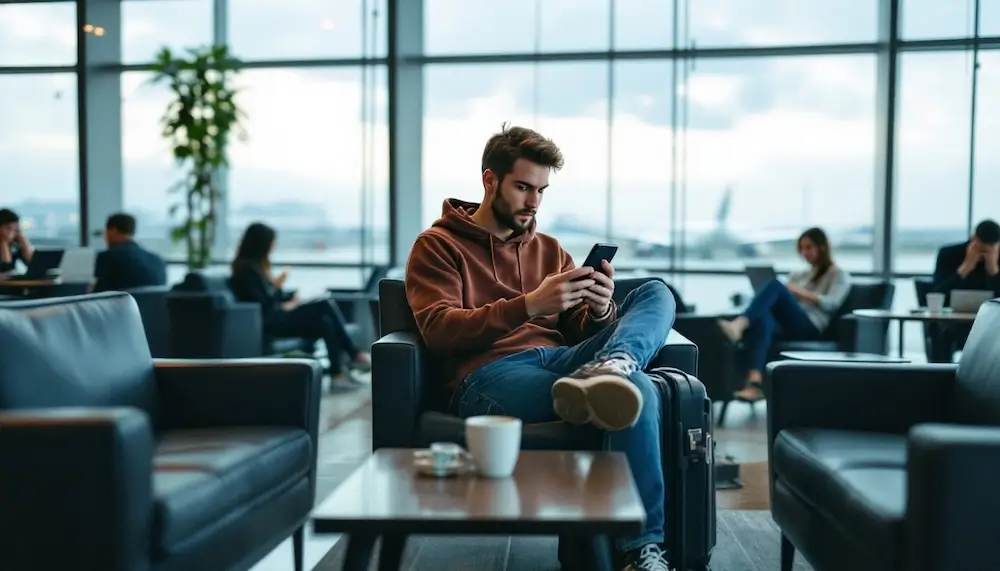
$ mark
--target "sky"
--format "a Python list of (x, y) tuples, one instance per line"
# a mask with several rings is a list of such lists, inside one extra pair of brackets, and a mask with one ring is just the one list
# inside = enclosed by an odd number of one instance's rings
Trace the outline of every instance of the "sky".
[[(804, 226), (853, 227), (871, 224), (874, 215), (876, 62), (872, 54), (697, 60), (687, 81), (677, 87), (678, 101), (688, 101), (679, 162), (671, 162), (671, 61), (432, 64), (425, 67), (422, 219), (426, 225), (439, 215), (443, 198), (481, 199), (479, 164), (483, 143), (506, 121), (539, 129), (563, 148), (567, 166), (554, 176), (540, 214), (540, 224), (566, 216), (603, 231), (609, 202), (614, 232), (646, 227), (670, 232), (672, 169), (684, 183), (677, 214), (693, 227), (711, 220), (725, 187), (734, 188), (731, 223), (738, 227)], [(250, 139), (233, 147), (229, 198), (234, 207), (292, 201), (313, 203), (316, 218), (340, 225), (387, 224), (386, 74), (375, 68), (366, 87), (360, 68), (247, 69), (237, 76)], [(613, 39), (608, 30), (610, 0), (425, 0), (425, 52), (434, 55), (664, 49), (672, 47), (671, 2), (664, 0), (615, 0)], [(967, 53), (907, 53), (902, 58), (899, 117), (898, 224), (902, 227), (965, 227), (967, 207), (971, 59)], [(69, 74), (0, 75), (0, 176), (6, 201), (77, 199), (75, 76)], [(370, 2), (382, 15), (368, 26), (373, 35), (362, 42), (362, 0), (232, 0), (229, 10), (231, 50), (247, 60), (346, 58), (385, 54), (384, 0)], [(877, 0), (693, 0), (686, 40), (701, 48), (875, 41)], [(168, 96), (165, 88), (147, 85), (148, 73), (127, 71), (122, 79), (125, 207), (150, 216), (165, 214), (175, 171), (157, 125)], [(179, 49), (209, 43), (212, 31), (210, 0), (135, 0), (124, 2), (121, 37), (125, 63), (145, 63), (163, 44)], [(74, 64), (75, 53), (73, 3), (0, 5), (0, 66)], [(974, 217), (1000, 216), (1000, 142), (1000, 109), (985, 103), (1000, 97), (1000, 51), (981, 54), (977, 132)], [(969, 0), (905, 0), (904, 39), (961, 37), (971, 33)], [(1000, 0), (982, 0), (982, 33), (1000, 35)], [(374, 121), (364, 121), (364, 101), (373, 102)]]

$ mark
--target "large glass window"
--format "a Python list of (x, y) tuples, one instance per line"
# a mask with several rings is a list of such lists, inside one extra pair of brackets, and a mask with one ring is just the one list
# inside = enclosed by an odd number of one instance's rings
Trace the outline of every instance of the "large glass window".
[[(974, 0), (949, 0), (945, 2), (938, 0), (901, 0), (901, 36), (907, 40), (919, 40), (935, 38), (969, 37), (973, 35), (974, 27)], [(985, 7), (996, 0), (980, 0)], [(990, 10), (984, 9), (984, 15)], [(985, 17), (982, 22), (987, 21)]]
[[(242, 90), (239, 100), (247, 115), (247, 141), (233, 143), (228, 193), (229, 245), (234, 248), (248, 223), (259, 220), (273, 225), (279, 233), (276, 259), (285, 262), (334, 262), (387, 261), (386, 217), (373, 211), (386, 206), (387, 178), (386, 74), (383, 66), (368, 68), (375, 75), (363, 90), (362, 68), (246, 69), (236, 77)], [(374, 115), (365, 112), (373, 104)]]
[(52, 3), (0, 4), (0, 66), (58, 66), (75, 65), (77, 58), (76, 7), (75, 2), (50, 2)]
[[(638, 265), (648, 269), (666, 269), (670, 263), (670, 243), (673, 218), (672, 181), (672, 79), (672, 62), (668, 60), (620, 61), (614, 63), (614, 87), (611, 158), (610, 231), (613, 241), (620, 246), (614, 262), (621, 267)], [(603, 202), (592, 205), (596, 212), (603, 213), (606, 207)]]
[(1000, 96), (1000, 52), (988, 51), (980, 53), (980, 66), (979, 70), (976, 129), (976, 159), (974, 175), (973, 216), (973, 224), (984, 218), (1000, 219), (1000, 140), (994, 135), (1000, 132), (1000, 111), (991, 102)]
[(386, 0), (230, 0), (229, 5), (229, 37), (231, 48), (236, 56), (248, 60), (313, 59), (340, 58), (385, 57), (387, 42), (387, 17)]
[(162, 135), (161, 118), (171, 100), (171, 92), (165, 84), (150, 84), (151, 72), (127, 72), (122, 74), (122, 104), (123, 202), (125, 209), (137, 217), (137, 237), (144, 246), (170, 258), (184, 259), (184, 245), (172, 243), (169, 229), (178, 221), (169, 216), (170, 208), (180, 197), (167, 191), (181, 179), (182, 173), (175, 165), (170, 144)]
[(157, 52), (164, 47), (168, 47), (175, 52), (211, 44), (213, 40), (213, 0), (126, 0), (121, 3), (122, 29), (122, 59), (125, 64), (144, 63), (153, 61)]
[[(576, 51), (603, 51), (609, 49), (610, 0), (480, 0), (473, 2), (465, 0), (424, 0), (424, 34), (425, 52), (429, 55), (460, 54), (557, 52)], [(664, 22), (664, 26), (669, 27), (669, 22)]]
[[(676, 252), (679, 267), (739, 268), (752, 259), (773, 260), (780, 269), (795, 269), (801, 264), (796, 252), (796, 238), (806, 227), (819, 226), (828, 232), (837, 260), (850, 271), (872, 270), (871, 226), (873, 222), (875, 145), (875, 62), (873, 56), (824, 56), (702, 61), (679, 87), (679, 132), (677, 212), (680, 251)], [(641, 227), (656, 228), (652, 213), (649, 219), (636, 220)]]
[(3, 185), (2, 206), (11, 208), (21, 216), (23, 229), (37, 245), (56, 244), (79, 244), (79, 187), (76, 79), (73, 73), (40, 75), (0, 75), (0, 179)]
[[(968, 230), (971, 79), (971, 56), (964, 52), (942, 53), (906, 53), (901, 56), (897, 114), (896, 197), (897, 228), (894, 243), (894, 270), (902, 272), (932, 272), (937, 249), (944, 245), (966, 239)], [(984, 156), (982, 164), (987, 165), (993, 160)]]
[(680, 30), (690, 29), (690, 39), (698, 46), (747, 46), (874, 42), (877, 36), (877, 10), (880, 0), (693, 0), (682, 4), (689, 7), (687, 13), (681, 13)]
[(550, 185), (538, 214), (539, 229), (555, 235), (575, 258), (585, 256), (592, 244), (607, 237), (608, 158), (607, 61), (541, 64), (433, 65), (426, 69), (423, 145), (423, 220), (425, 227), (439, 217), (444, 198), (457, 198), (479, 203), (483, 195), (480, 166), (483, 147), (490, 136), (499, 131), (503, 122), (534, 128), (560, 146), (565, 158), (565, 168), (550, 177)]

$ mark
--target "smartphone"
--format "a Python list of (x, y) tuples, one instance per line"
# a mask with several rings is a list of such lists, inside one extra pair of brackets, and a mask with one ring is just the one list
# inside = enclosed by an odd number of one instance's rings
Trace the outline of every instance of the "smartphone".
[(583, 264), (583, 266), (590, 267), (598, 271), (603, 271), (601, 264), (602, 260), (612, 261), (619, 247), (615, 244), (597, 243), (593, 246)]

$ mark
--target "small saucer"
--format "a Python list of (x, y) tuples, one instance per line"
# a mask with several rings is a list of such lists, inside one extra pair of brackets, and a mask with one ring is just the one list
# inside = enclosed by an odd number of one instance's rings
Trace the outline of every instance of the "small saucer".
[(413, 464), (419, 474), (424, 476), (439, 477), (451, 477), (463, 475), (473, 470), (473, 466), (468, 462), (460, 458), (456, 458), (443, 465), (437, 464), (432, 459), (429, 454), (424, 454), (414, 453)]

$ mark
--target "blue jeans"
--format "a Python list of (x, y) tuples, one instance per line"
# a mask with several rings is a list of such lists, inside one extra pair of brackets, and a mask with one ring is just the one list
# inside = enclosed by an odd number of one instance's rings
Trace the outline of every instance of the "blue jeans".
[(750, 321), (743, 338), (744, 345), (750, 353), (750, 369), (763, 372), (771, 346), (776, 335), (789, 340), (804, 341), (819, 338), (820, 332), (809, 318), (793, 294), (779, 280), (775, 279), (765, 285), (756, 295), (743, 315)]
[[(634, 359), (641, 369), (645, 369), (660, 350), (675, 320), (675, 300), (666, 286), (657, 279), (638, 287), (628, 295), (620, 307), (618, 318), (587, 340), (572, 347), (543, 347), (531, 349), (490, 362), (471, 373), (460, 385), (453, 401), (456, 414), (463, 418), (487, 414), (516, 416), (528, 424), (559, 420), (552, 409), (551, 389), (555, 381), (591, 361), (603, 359), (612, 353), (626, 353)], [(623, 553), (650, 543), (662, 543), (664, 536), (664, 481), (661, 463), (661, 411), (658, 391), (647, 374), (640, 370), (629, 376), (643, 395), (643, 408), (635, 425), (625, 430), (603, 433), (603, 449), (623, 452), (629, 461), (646, 513), (645, 531), (638, 537), (618, 538), (617, 546)], [(589, 426), (579, 426), (578, 430), (597, 430)]]

